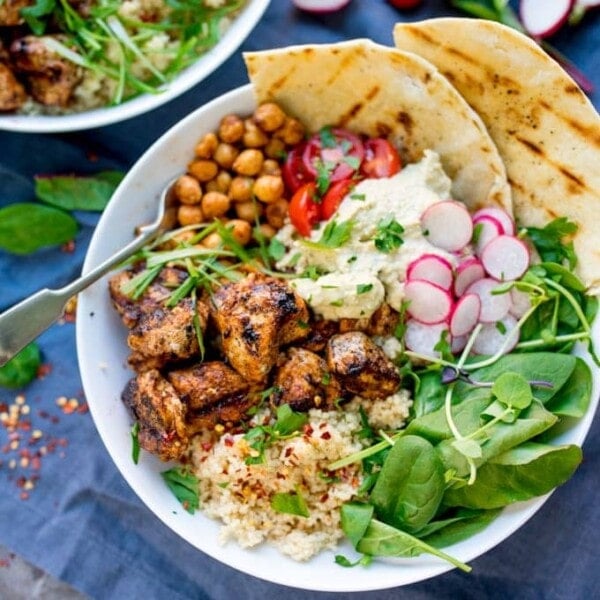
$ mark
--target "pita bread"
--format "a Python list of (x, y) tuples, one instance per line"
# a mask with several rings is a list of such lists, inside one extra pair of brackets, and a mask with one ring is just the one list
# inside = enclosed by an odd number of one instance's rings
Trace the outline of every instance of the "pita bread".
[(355, 40), (336, 44), (297, 46), (267, 51), (245, 53), (244, 58), (258, 102), (276, 101), (290, 114), (296, 116), (313, 132), (326, 125), (339, 126), (371, 136), (386, 136), (396, 146), (405, 162), (417, 162), (425, 150), (430, 148), (439, 154), (444, 168), (453, 181), (452, 195), (474, 210), (482, 206), (499, 205), (512, 213), (511, 197), (504, 166), (496, 148), (480, 119), (451, 85), (426, 61), (415, 55), (379, 45), (369, 40)]
[(540, 226), (559, 216), (566, 216), (580, 228), (574, 238), (574, 246), (579, 258), (578, 272), (591, 294), (600, 293), (600, 118), (590, 101), (560, 66), (527, 37), (512, 29), (495, 22), (472, 19), (446, 18), (413, 23), (402, 23), (395, 26), (394, 39), (397, 46), (420, 55), (435, 65), (459, 91), (484, 121), (503, 158), (512, 190), (515, 213), (520, 225)]

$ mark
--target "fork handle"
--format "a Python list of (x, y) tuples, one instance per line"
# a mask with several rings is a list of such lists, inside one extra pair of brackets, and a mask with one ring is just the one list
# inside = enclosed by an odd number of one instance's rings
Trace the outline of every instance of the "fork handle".
[(66, 286), (57, 290), (43, 289), (17, 304), (0, 315), (0, 367), (48, 328), (60, 317), (68, 300), (73, 296), (93, 283), (121, 262), (143, 247), (148, 241), (156, 235), (156, 229), (145, 231), (124, 247), (85, 275), (77, 279)]

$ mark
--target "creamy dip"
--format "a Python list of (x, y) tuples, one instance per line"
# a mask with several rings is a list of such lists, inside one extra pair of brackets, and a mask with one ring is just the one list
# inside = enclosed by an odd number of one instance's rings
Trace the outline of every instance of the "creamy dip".
[[(408, 165), (393, 177), (363, 180), (346, 196), (331, 219), (322, 223), (312, 231), (310, 241), (296, 237), (290, 224), (279, 231), (278, 238), (286, 245), (287, 253), (277, 266), (282, 269), (293, 269), (296, 274), (311, 274), (313, 278), (305, 276), (292, 279), (290, 283), (312, 308), (317, 315), (332, 320), (369, 317), (384, 301), (400, 312), (404, 294), (404, 283), (408, 264), (425, 253), (437, 254), (455, 264), (456, 260), (452, 255), (430, 244), (422, 232), (420, 218), (425, 209), (450, 197), (451, 179), (444, 173), (438, 154), (427, 150), (420, 162)], [(388, 253), (379, 250), (374, 243), (379, 224), (392, 219), (403, 226), (402, 244)], [(349, 223), (347, 239), (338, 247), (329, 248), (322, 245), (323, 234), (332, 223), (338, 228)]]

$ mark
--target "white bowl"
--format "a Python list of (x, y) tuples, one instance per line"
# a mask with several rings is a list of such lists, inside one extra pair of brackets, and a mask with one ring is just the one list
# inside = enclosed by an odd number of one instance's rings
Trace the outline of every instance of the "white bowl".
[(95, 109), (78, 113), (57, 116), (39, 115), (0, 114), (0, 130), (5, 130), (29, 133), (53, 133), (83, 130), (105, 126), (131, 118), (154, 109), (164, 104), (190, 89), (208, 76), (230, 57), (248, 36), (265, 12), (270, 0), (248, 0), (247, 4), (235, 19), (217, 44), (210, 51), (203, 55), (193, 64), (184, 70), (174, 79), (163, 87), (161, 92), (156, 94), (143, 94), (116, 106)]
[[(297, 563), (267, 546), (252, 550), (244, 550), (232, 542), (222, 547), (218, 541), (219, 524), (198, 513), (192, 516), (184, 512), (159, 475), (166, 465), (144, 452), (137, 467), (131, 460), (131, 418), (120, 399), (122, 389), (132, 374), (125, 365), (128, 352), (125, 329), (109, 300), (106, 278), (80, 295), (77, 316), (77, 347), (84, 388), (95, 424), (112, 458), (126, 480), (154, 514), (190, 544), (216, 559), (241, 571), (272, 582), (300, 588), (324, 591), (362, 591), (400, 586), (429, 578), (450, 570), (452, 566), (435, 558), (426, 556), (398, 561), (375, 561), (367, 568), (346, 569), (334, 564), (334, 552), (324, 552), (308, 563)], [(195, 111), (160, 138), (142, 157), (125, 178), (105, 211), (92, 239), (83, 270), (88, 271), (131, 239), (134, 226), (144, 223), (154, 216), (158, 196), (164, 185), (182, 170), (192, 154), (195, 143), (204, 133), (215, 130), (221, 117), (228, 113), (250, 114), (255, 107), (251, 86), (244, 86), (220, 97)], [(546, 497), (510, 506), (482, 532), (444, 550), (463, 561), (469, 562), (504, 540), (528, 520), (545, 503)], [(563, 433), (557, 443), (575, 443), (581, 445), (589, 429), (597, 405), (600, 388), (600, 370), (581, 352), (593, 371), (593, 401), (585, 417)], [(600, 338), (600, 319), (594, 325), (594, 339)], [(347, 545), (341, 552), (352, 555)]]

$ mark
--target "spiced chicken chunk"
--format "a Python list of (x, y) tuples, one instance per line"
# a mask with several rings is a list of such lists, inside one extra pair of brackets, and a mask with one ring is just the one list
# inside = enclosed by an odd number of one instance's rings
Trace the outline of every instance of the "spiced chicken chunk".
[(198, 302), (195, 308), (193, 300), (187, 298), (172, 308), (159, 307), (151, 312), (143, 314), (131, 330), (127, 339), (128, 345), (134, 351), (129, 361), (133, 366), (137, 365), (138, 370), (143, 369), (143, 365), (146, 360), (150, 367), (157, 367), (172, 362), (191, 358), (199, 353), (199, 345), (194, 323), (195, 314), (198, 314), (200, 328), (204, 333), (207, 324), (209, 309), (204, 303)]
[(356, 331), (335, 335), (329, 340), (327, 350), (327, 364), (330, 371), (340, 382), (343, 388), (352, 393), (368, 399), (384, 399), (397, 391), (400, 383), (400, 377), (394, 364), (376, 344), (364, 333)]
[(280, 346), (302, 338), (306, 335), (309, 316), (306, 304), (286, 283), (267, 276), (252, 274), (242, 280), (222, 287), (213, 296), (214, 311), (213, 317), (222, 339), (222, 348), (229, 362), (244, 379), (251, 383), (259, 383), (264, 381), (276, 362)]
[(20, 13), (21, 9), (35, 4), (33, 0), (5, 0), (0, 3), (0, 27), (6, 26), (9, 27), (20, 25), (24, 22), (24, 20)]
[(24, 87), (15, 77), (13, 73), (5, 63), (0, 62), (0, 112), (17, 110), (23, 105), (26, 99), (26, 93)]
[(139, 446), (166, 461), (180, 458), (186, 448), (189, 441), (185, 423), (185, 408), (172, 385), (162, 377), (158, 370), (150, 370), (138, 375), (129, 381), (123, 392), (122, 399), (124, 403), (131, 411), (140, 428), (138, 434)]
[(328, 373), (326, 361), (315, 353), (301, 348), (290, 348), (287, 354), (287, 360), (278, 368), (274, 382), (276, 400), (278, 404), (289, 404), (292, 409), (299, 411), (307, 411), (313, 408), (320, 408), (325, 410), (333, 408), (335, 401), (342, 398), (342, 391), (338, 381)]

